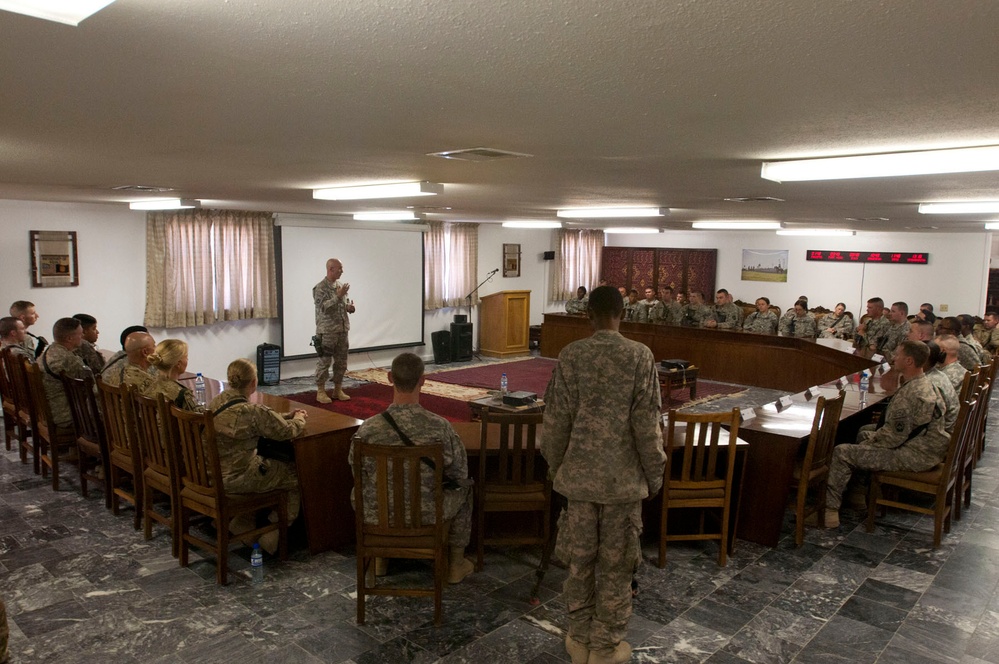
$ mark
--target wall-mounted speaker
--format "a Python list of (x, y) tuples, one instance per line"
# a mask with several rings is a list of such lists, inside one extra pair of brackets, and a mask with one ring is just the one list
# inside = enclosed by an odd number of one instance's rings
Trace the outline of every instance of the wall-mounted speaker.
[(543, 259), (546, 260), (554, 260), (555, 258), (555, 252), (553, 251), (547, 251), (543, 252)]

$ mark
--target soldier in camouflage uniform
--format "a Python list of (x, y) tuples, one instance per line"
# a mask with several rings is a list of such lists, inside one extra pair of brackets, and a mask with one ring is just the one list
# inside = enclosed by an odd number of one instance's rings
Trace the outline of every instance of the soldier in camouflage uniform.
[(975, 318), (968, 314), (962, 314), (957, 317), (961, 327), (961, 336), (972, 347), (979, 357), (979, 363), (983, 365), (990, 361), (990, 355), (976, 338), (973, 333), (975, 322)]
[(312, 289), (315, 307), (316, 335), (319, 339), (317, 350), (319, 357), (316, 367), (317, 400), (320, 404), (333, 402), (325, 390), (326, 383), (330, 376), (330, 366), (332, 361), (332, 376), (334, 384), (334, 396), (339, 400), (345, 401), (351, 398), (342, 391), (342, 381), (347, 368), (349, 320), (348, 315), (355, 312), (354, 304), (347, 296), (350, 286), (349, 282), (341, 284), (338, 280), (343, 273), (343, 265), (338, 259), (332, 258), (326, 262), (327, 276)]
[(969, 371), (973, 370), (977, 366), (981, 365), (982, 361), (982, 355), (979, 351), (964, 334), (962, 330), (962, 324), (958, 317), (945, 317), (940, 322), (938, 326), (938, 334), (943, 335), (954, 335), (959, 345), (957, 352), (958, 360), (963, 367)]
[(987, 311), (984, 316), (982, 325), (975, 325), (973, 332), (976, 339), (986, 352), (993, 353), (999, 349), (999, 314), (994, 311)]
[(108, 363), (101, 375), (103, 382), (109, 385), (118, 386), (125, 384), (134, 386), (140, 393), (144, 393), (154, 380), (154, 376), (150, 371), (148, 356), (154, 352), (156, 344), (152, 336), (145, 332), (133, 332), (125, 341), (126, 354), (123, 360)]
[(743, 331), (753, 333), (771, 335), (776, 335), (778, 326), (778, 318), (770, 309), (770, 300), (764, 296), (755, 300), (756, 310), (747, 316), (743, 324)]
[(656, 322), (669, 325), (679, 325), (682, 317), (682, 312), (683, 306), (675, 299), (673, 289), (668, 286), (661, 289), (660, 296), (660, 301), (663, 303), (662, 320)]
[[(467, 455), (461, 439), (447, 420), (424, 409), (419, 403), (421, 389), (424, 383), (424, 362), (413, 353), (403, 353), (393, 360), (389, 380), (393, 386), (393, 402), (384, 413), (368, 418), (353, 436), (349, 456), (355, 481), (363, 482), (364, 499), (367, 519), (374, 521), (374, 507), (377, 503), (373, 480), (374, 470), (366, 468), (359, 476), (359, 469), (353, 467), (353, 442), (362, 442), (370, 444), (399, 446), (407, 444), (399, 433), (404, 433), (411, 443), (418, 445), (443, 444), (444, 518), (451, 521), (449, 533), (449, 583), (459, 583), (474, 570), (474, 564), (463, 556), (470, 540), (472, 509), (472, 483), (468, 476)], [(430, 468), (422, 468), (422, 511), (426, 523), (434, 523), (434, 475)]]
[(831, 338), (844, 339), (853, 335), (854, 327), (853, 319), (845, 313), (845, 303), (840, 302), (836, 305), (833, 312), (825, 315), (817, 323), (820, 338)]
[[(288, 491), (288, 518), (290, 524), (297, 518), (300, 507), (300, 491), (294, 464), (257, 456), (257, 444), (261, 437), (277, 440), (290, 440), (302, 434), (306, 425), (307, 412), (299, 409), (287, 414), (279, 414), (266, 406), (247, 402), (257, 387), (256, 366), (245, 358), (231, 362), (227, 370), (228, 387), (211, 401), (207, 409), (213, 413), (223, 486), (226, 493), (237, 494), (265, 493), (276, 490)], [(279, 532), (271, 531), (260, 536), (259, 544), (272, 555), (278, 550)], [(236, 534), (253, 529), (255, 525), (248, 516), (232, 521), (230, 529)]]
[(706, 322), (715, 320), (713, 308), (705, 303), (701, 292), (697, 291), (691, 291), (690, 296), (690, 302), (682, 307), (681, 314), (680, 325), (687, 327), (704, 327)]
[(742, 321), (743, 313), (741, 308), (733, 303), (730, 293), (725, 289), (721, 289), (716, 292), (713, 321), (710, 319), (704, 322), (704, 327), (723, 329), (740, 329), (742, 325)]
[(102, 354), (97, 350), (96, 343), (100, 334), (97, 324), (97, 319), (88, 314), (74, 314), (74, 318), (80, 320), (83, 330), (83, 340), (76, 352), (95, 376), (99, 374), (103, 369), (105, 364), (105, 360)]
[(27, 335), (22, 320), (12, 317), (4, 317), (0, 319), (0, 349), (6, 348), (10, 347), (16, 358), (20, 357), (32, 362), (34, 361), (34, 356), (31, 352), (24, 348), (22, 344)]
[(779, 324), (779, 331), (781, 336), (802, 338), (811, 340), (815, 339), (817, 331), (815, 320), (813, 316), (807, 311), (807, 303), (802, 300), (798, 300), (781, 318)]
[(665, 309), (661, 301), (656, 298), (655, 290), (649, 286), (644, 289), (645, 299), (640, 302), (641, 308), (639, 315), (639, 322), (657, 323), (663, 319)]
[(565, 306), (566, 312), (570, 314), (585, 314), (588, 299), (587, 294), (587, 289), (581, 285), (577, 290), (577, 293), (575, 298), (567, 300)]
[(22, 347), (31, 354), (32, 359), (37, 358), (47, 343), (45, 339), (30, 332), (29, 328), (38, 321), (40, 317), (35, 308), (34, 304), (28, 301), (15, 301), (10, 307), (9, 312), (10, 316), (21, 320), (24, 325), (26, 335), (24, 339), (21, 343)]
[(946, 408), (944, 401), (922, 369), (930, 352), (924, 343), (905, 340), (899, 346), (895, 358), (895, 368), (905, 381), (892, 398), (884, 414), (880, 428), (861, 431), (855, 445), (847, 444), (835, 446), (829, 472), (826, 506), (826, 527), (839, 527), (839, 510), (843, 494), (853, 471), (905, 471), (918, 472), (930, 469), (944, 459), (949, 441), (944, 419)]
[(157, 371), (155, 378), (143, 391), (143, 395), (152, 398), (163, 395), (170, 404), (182, 409), (194, 412), (200, 412), (204, 410), (203, 406), (198, 404), (192, 391), (180, 383), (177, 379), (187, 370), (188, 360), (188, 346), (185, 342), (175, 339), (166, 339), (157, 345), (154, 352), (147, 356), (147, 360)]
[(955, 390), (959, 392), (963, 384), (965, 376), (968, 372), (958, 360), (959, 344), (958, 338), (950, 334), (936, 336), (933, 341), (941, 348), (942, 356), (938, 369), (948, 377)]
[(624, 307), (624, 315), (623, 320), (631, 322), (639, 322), (644, 308), (638, 298), (638, 293), (636, 289), (631, 289), (625, 302)]
[(941, 371), (939, 364), (945, 353), (936, 342), (925, 342), (929, 350), (929, 356), (924, 367), (924, 373), (928, 377), (943, 400), (945, 405), (945, 430), (948, 434), (952, 432), (958, 416), (960, 404), (958, 394), (951, 381), (950, 376)]
[(63, 318), (58, 320), (53, 327), (54, 343), (48, 345), (39, 357), (37, 363), (42, 372), (43, 383), (51, 414), (57, 427), (70, 431), (74, 430), (74, 423), (67, 396), (61, 378), (63, 373), (72, 378), (82, 378), (87, 371), (81, 359), (75, 352), (82, 342), (82, 326), (76, 318)]
[(907, 319), (908, 313), (908, 305), (904, 302), (895, 302), (891, 306), (888, 316), (890, 323), (878, 348), (878, 352), (885, 357), (889, 357), (893, 354), (899, 343), (907, 338), (910, 330), (910, 325)]
[(618, 331), (623, 305), (616, 290), (599, 288), (591, 294), (589, 315), (595, 331), (591, 337), (568, 344), (561, 352), (545, 396), (546, 405), (541, 450), (550, 467), (554, 489), (568, 499), (568, 509), (561, 519), (557, 545), (558, 557), (569, 565), (569, 574), (564, 586), (569, 621), (566, 648), (574, 664), (628, 661), (632, 648), (624, 640), (631, 611), (631, 579), (640, 560), (641, 500), (656, 494), (662, 486), (665, 462), (660, 421), (661, 396), (654, 358), (648, 347), (624, 338)]
[(884, 301), (877, 297), (867, 300), (867, 314), (871, 317), (868, 321), (861, 323), (857, 328), (855, 342), (855, 346), (861, 354), (868, 357), (873, 354), (879, 352), (891, 323), (885, 314)]

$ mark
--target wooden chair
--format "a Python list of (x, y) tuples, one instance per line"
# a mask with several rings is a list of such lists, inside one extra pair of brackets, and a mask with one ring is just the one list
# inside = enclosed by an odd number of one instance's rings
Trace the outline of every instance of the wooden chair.
[(991, 389), (995, 386), (997, 368), (998, 364), (994, 355), (991, 360), (983, 369), (985, 376), (980, 381), (988, 380), (987, 389), (984, 394), (985, 404), (983, 408), (980, 436), (976, 446), (976, 452), (974, 456), (974, 462), (976, 466), (981, 457), (984, 452), (985, 442), (985, 437), (990, 399), (991, 399)]
[[(734, 530), (731, 516), (733, 493), (733, 481), (736, 458), (736, 442), (740, 421), (740, 413), (737, 407), (730, 412), (711, 414), (682, 414), (675, 410), (670, 410), (666, 447), (669, 458), (665, 469), (662, 502), (658, 567), (665, 567), (666, 545), (668, 541), (719, 540), (719, 566), (725, 566), (731, 543), (730, 527)], [(698, 533), (690, 534), (670, 534), (667, 527), (669, 511), (677, 509), (700, 509)], [(718, 532), (705, 532), (705, 513), (709, 509), (718, 510)], [(682, 448), (675, 446), (676, 425), (685, 423)]]
[[(805, 520), (809, 515), (818, 512), (818, 523), (824, 527), (826, 494), (829, 469), (837, 431), (845, 397), (845, 390), (841, 390), (838, 397), (827, 400), (821, 396), (816, 400), (816, 410), (804, 457), (794, 470), (790, 486), (791, 493), (795, 498), (795, 541), (798, 548), (803, 544)], [(806, 505), (809, 488), (814, 488), (815, 501), (811, 506)]]
[[(164, 397), (149, 398), (132, 390), (140, 460), (142, 465), (142, 487), (141, 500), (145, 540), (152, 539), (152, 522), (156, 522), (168, 528), (172, 538), (172, 553), (176, 557), (180, 554), (179, 527), (179, 475), (176, 449), (168, 430), (172, 425), (169, 407)], [(153, 498), (156, 492), (169, 498), (169, 514), (162, 515), (154, 509)]]
[[(180, 470), (179, 534), (181, 566), (188, 566), (189, 544), (213, 552), (217, 558), (217, 581), (219, 585), (227, 584), (228, 550), (232, 537), (229, 532), (229, 524), (235, 516), (248, 515), (253, 519), (260, 510), (276, 510), (279, 521), (238, 534), (239, 540), (247, 540), (275, 530), (279, 532), (279, 556), (281, 560), (287, 560), (288, 492), (283, 490), (260, 493), (230, 494), (225, 492), (211, 412), (191, 412), (171, 406), (170, 417), (174, 422), (173, 430), (180, 455), (177, 466)], [(192, 513), (204, 515), (214, 520), (217, 534), (214, 543), (189, 531)]]
[[(963, 447), (969, 444), (972, 430), (971, 422), (974, 411), (982, 404), (974, 400), (962, 402), (957, 420), (953, 430), (944, 460), (932, 469), (922, 472), (888, 471), (872, 472), (868, 501), (869, 509), (866, 524), (867, 532), (873, 531), (877, 506), (891, 507), (934, 516), (933, 548), (939, 547), (943, 531), (949, 533), (953, 502), (961, 498), (955, 495), (955, 483), (960, 470)], [(882, 496), (885, 485), (895, 490), (901, 489), (934, 496), (934, 505), (930, 507), (903, 501), (899, 498), (890, 499)]]
[(122, 498), (134, 506), (134, 527), (137, 531), (142, 525), (143, 505), (142, 464), (139, 452), (138, 434), (131, 390), (127, 385), (115, 386), (106, 384), (98, 377), (97, 384), (104, 420), (109, 450), (109, 480), (111, 491), (111, 510), (114, 515), (118, 515)]
[(44, 479), (51, 469), (53, 490), (58, 491), (60, 480), (60, 456), (76, 446), (77, 437), (75, 430), (58, 427), (53, 420), (43, 382), (42, 369), (36, 365), (25, 363), (25, 367), (31, 402), (31, 427), (35, 444), (35, 455)]
[[(485, 545), (498, 546), (538, 545), (544, 549), (551, 535), (551, 482), (547, 477), (547, 466), (538, 449), (538, 427), (543, 423), (543, 414), (539, 412), (501, 413), (484, 408), (481, 415), (480, 452), (474, 502), (476, 525), (476, 570), (482, 570)], [(493, 531), (489, 535), (485, 525), (486, 515), (492, 513), (536, 513), (536, 526), (531, 533), (522, 529), (517, 532), (500, 533)], [(498, 426), (498, 439), (494, 434)]]
[[(82, 379), (72, 378), (63, 373), (61, 377), (75, 425), (81, 493), (85, 499), (89, 497), (88, 482), (94, 482), (103, 487), (106, 508), (111, 509), (110, 457), (104, 424), (97, 402), (93, 377), (88, 371)], [(96, 473), (99, 467), (101, 474)]]
[[(365, 598), (370, 595), (382, 595), (434, 597), (434, 624), (440, 627), (442, 620), (442, 599), (443, 585), (448, 573), (448, 541), (450, 522), (443, 518), (443, 448), (442, 444), (407, 446), (384, 446), (355, 442), (353, 452), (357, 571), (357, 623), (363, 625), (365, 621)], [(431, 587), (396, 586), (377, 583), (374, 573), (374, 558), (396, 558), (433, 560), (433, 582)], [(434, 504), (424, 509), (422, 486), (427, 472), (433, 472)], [(364, 486), (374, 486), (373, 505), (366, 499)], [(434, 515), (432, 521), (425, 518), (426, 511)], [(365, 514), (374, 519), (366, 522)]]
[[(11, 440), (15, 438), (18, 442), (20, 456), (23, 464), (27, 462), (27, 451), (34, 448), (29, 438), (30, 430), (30, 404), (28, 398), (28, 391), (23, 364), (24, 360), (21, 356), (5, 348), (0, 353), (0, 378), (3, 382), (0, 386), (4, 416), (4, 421), (7, 450), (11, 449)], [(39, 472), (36, 461), (35, 473)]]
[(954, 484), (955, 499), (953, 505), (953, 520), (961, 520), (963, 507), (970, 507), (973, 475), (980, 448), (981, 442), (984, 437), (985, 417), (988, 411), (989, 397), (992, 386), (986, 375), (986, 379), (976, 390), (974, 399), (977, 403), (976, 407), (969, 415), (969, 421), (967, 425), (970, 429), (968, 436), (968, 443), (963, 446), (957, 474)]

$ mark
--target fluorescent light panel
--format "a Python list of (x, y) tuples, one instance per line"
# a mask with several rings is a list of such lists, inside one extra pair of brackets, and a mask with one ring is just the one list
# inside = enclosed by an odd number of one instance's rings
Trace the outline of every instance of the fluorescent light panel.
[(764, 162), (761, 171), (762, 178), (779, 182), (903, 176), (999, 170), (999, 146), (978, 147), (878, 154), (769, 162)]
[(918, 207), (918, 212), (922, 214), (984, 214), (999, 213), (999, 201), (959, 201), (955, 202), (921, 203)]
[(999, 230), (999, 221), (994, 221), (996, 222), (989, 222), (985, 224), (985, 229), (988, 230)]
[(693, 229), (706, 230), (777, 230), (781, 228), (781, 223), (774, 221), (697, 221), (692, 224)]
[(82, 21), (112, 3), (114, 0), (0, 0), (0, 10), (7, 11), (73, 26), (77, 26)]
[(313, 190), (313, 199), (330, 200), (350, 200), (373, 199), (435, 195), (442, 193), (444, 188), (441, 184), (423, 181), (419, 182), (409, 182), (326, 188)]
[(406, 211), (394, 211), (372, 212), (354, 213), (353, 219), (359, 221), (410, 221), (419, 220), (420, 218), (417, 214), (408, 210)]
[(777, 235), (788, 236), (834, 237), (843, 237), (856, 235), (855, 231), (844, 229), (819, 229), (784, 229), (775, 231)]
[(159, 210), (190, 209), (200, 207), (200, 201), (191, 199), (169, 198), (171, 199), (163, 199), (147, 200), (130, 202), (129, 207), (133, 210)]
[(585, 219), (600, 218), (627, 218), (650, 217), (661, 217), (669, 213), (669, 208), (649, 207), (603, 207), (601, 208), (585, 208), (561, 209), (557, 211), (557, 216), (561, 218), (581, 218)]
[(608, 234), (657, 234), (661, 232), (661, 230), (657, 228), (647, 227), (612, 227), (610, 228), (604, 228), (603, 231)]
[(506, 228), (535, 229), (553, 229), (562, 227), (562, 223), (557, 221), (546, 221), (538, 220), (534, 221), (530, 220), (514, 220), (512, 221), (503, 221), (502, 226)]

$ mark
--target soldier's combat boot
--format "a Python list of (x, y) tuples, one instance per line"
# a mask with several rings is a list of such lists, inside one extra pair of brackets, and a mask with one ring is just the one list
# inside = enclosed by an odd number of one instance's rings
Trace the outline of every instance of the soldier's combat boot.
[(577, 641), (567, 634), (565, 640), (565, 645), (566, 651), (570, 656), (572, 664), (588, 664), (589, 651), (587, 646)]
[(603, 653), (591, 651), (587, 661), (588, 664), (622, 664), (631, 660), (632, 648), (629, 643), (622, 641), (609, 653)]
[(345, 393), (342, 389), (340, 385), (335, 385), (334, 395), (336, 399), (342, 401), (346, 401), (350, 400), (350, 396)]
[(325, 387), (325, 383), (317, 383), (317, 391), (316, 396), (317, 402), (323, 404), (328, 404), (333, 402), (326, 392)]
[(448, 583), (453, 584), (459, 583), (470, 574), (474, 571), (474, 564), (464, 557), (464, 547), (450, 547), (449, 556), (449, 562)]

